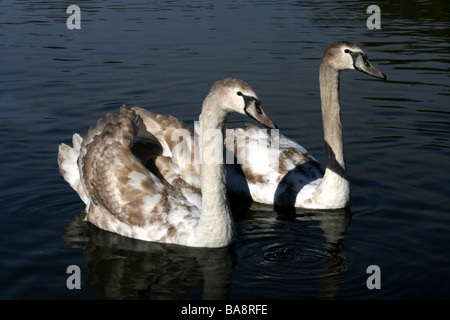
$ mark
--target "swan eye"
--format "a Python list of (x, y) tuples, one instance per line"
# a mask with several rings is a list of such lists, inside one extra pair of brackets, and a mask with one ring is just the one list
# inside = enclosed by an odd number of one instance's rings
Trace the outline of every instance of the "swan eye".
[(243, 96), (242, 92), (240, 91), (238, 91), (237, 94), (239, 96)]
[(350, 53), (352, 52), (348, 49), (345, 49), (344, 52), (346, 53)]

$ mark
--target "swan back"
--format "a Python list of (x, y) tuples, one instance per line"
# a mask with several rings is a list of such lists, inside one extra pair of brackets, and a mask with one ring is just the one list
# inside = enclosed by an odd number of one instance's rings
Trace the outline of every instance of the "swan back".
[[(229, 191), (238, 196), (247, 193), (253, 201), (281, 206), (294, 206), (295, 199), (300, 190), (306, 191), (310, 184), (320, 180), (323, 175), (323, 170), (315, 158), (302, 146), (276, 131), (269, 131), (248, 123), (246, 128), (234, 129), (226, 135), (226, 146), (228, 151), (236, 157), (236, 164), (229, 166), (229, 176), (227, 180)], [(245, 177), (244, 183), (241, 177)]]

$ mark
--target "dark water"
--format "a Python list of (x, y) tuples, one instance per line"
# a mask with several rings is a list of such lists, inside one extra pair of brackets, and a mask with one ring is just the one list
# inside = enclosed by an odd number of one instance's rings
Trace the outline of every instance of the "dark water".
[[(449, 199), (450, 121), (449, 96), (450, 10), (448, 1), (376, 1), (381, 10), (381, 29), (368, 30), (366, 7), (375, 3), (363, 1), (139, 1), (78, 1), (81, 11), (81, 30), (69, 30), (66, 26), (68, 3), (57, 1), (4, 1), (0, 1), (0, 213), (0, 299), (81, 299), (114, 298), (141, 299), (446, 299), (450, 298), (450, 203)], [(144, 107), (154, 112), (173, 115), (191, 124), (197, 119), (203, 99), (214, 81), (229, 76), (241, 78), (251, 84), (261, 99), (265, 109), (284, 134), (300, 142), (323, 163), (324, 156), (317, 69), (322, 51), (329, 43), (340, 39), (354, 42), (362, 47), (376, 66), (389, 77), (387, 82), (379, 81), (360, 73), (347, 71), (341, 74), (341, 100), (346, 158), (352, 189), (351, 206), (347, 211), (276, 211), (266, 206), (233, 204), (238, 233), (236, 245), (232, 248), (208, 250), (187, 248), (136, 241), (102, 231), (81, 221), (83, 203), (59, 174), (56, 160), (58, 143), (69, 142), (73, 132), (85, 133), (90, 125), (109, 112), (116, 112), (122, 103)], [(66, 285), (68, 265), (81, 267), (81, 290), (69, 290)], [(381, 289), (369, 290), (366, 283), (369, 265), (377, 265), (381, 272)], [(247, 120), (237, 116), (232, 121)]]

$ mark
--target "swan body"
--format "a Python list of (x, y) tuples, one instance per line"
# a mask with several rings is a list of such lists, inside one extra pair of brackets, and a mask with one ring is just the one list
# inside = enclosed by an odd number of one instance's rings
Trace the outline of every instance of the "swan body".
[[(258, 98), (249, 85), (239, 79), (223, 79), (213, 85), (203, 104), (200, 125), (202, 142), (201, 151), (209, 150), (213, 152), (202, 152), (200, 165), (182, 167), (176, 164), (177, 153), (173, 153), (172, 136), (174, 129), (186, 130), (185, 125), (172, 117), (166, 117), (146, 112), (142, 109), (121, 107), (119, 115), (109, 114), (91, 127), (84, 138), (75, 133), (73, 137), (73, 147), (64, 144), (60, 144), (58, 156), (59, 169), (64, 178), (78, 194), (86, 205), (87, 214), (85, 219), (102, 229), (137, 239), (198, 247), (226, 247), (235, 241), (235, 230), (227, 199), (225, 181), (225, 168), (223, 163), (212, 160), (213, 153), (219, 153), (219, 159), (223, 152), (223, 139), (211, 139), (211, 133), (223, 137), (224, 127), (229, 113), (234, 112), (245, 114), (270, 127), (276, 127), (260, 107)], [(135, 139), (142, 139), (146, 146), (133, 151)], [(183, 177), (193, 176), (191, 180), (187, 178), (180, 180), (180, 167)], [(200, 176), (200, 187), (197, 183)]]
[[(241, 164), (240, 169), (248, 185), (249, 194), (254, 201), (273, 205), (317, 209), (334, 209), (348, 207), (350, 198), (350, 186), (347, 176), (345, 165), (339, 99), (339, 79), (340, 71), (347, 69), (360, 71), (381, 79), (387, 78), (371, 64), (362, 50), (357, 46), (348, 42), (339, 41), (332, 44), (324, 51), (320, 65), (319, 76), (326, 158), (326, 166), (324, 170), (317, 161), (299, 144), (283, 135), (279, 135), (278, 148), (267, 148), (264, 143), (257, 143), (262, 139), (269, 140), (269, 135), (256, 135), (251, 132), (253, 127), (239, 129), (241, 134), (247, 138), (239, 141), (248, 141), (236, 147), (233, 151)], [(242, 189), (242, 179), (235, 178), (230, 182), (229, 191)], [(249, 155), (249, 161), (242, 159), (239, 150), (248, 147), (249, 144), (254, 146), (244, 154)], [(254, 165), (258, 161), (266, 165)], [(232, 141), (227, 141), (227, 146)], [(232, 170), (236, 173), (240, 170)]]

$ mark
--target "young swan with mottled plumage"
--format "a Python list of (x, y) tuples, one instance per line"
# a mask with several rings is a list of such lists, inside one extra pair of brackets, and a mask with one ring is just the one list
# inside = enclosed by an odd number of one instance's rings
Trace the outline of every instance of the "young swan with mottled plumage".
[[(64, 144), (60, 144), (58, 156), (59, 169), (64, 178), (79, 195), (86, 205), (86, 220), (103, 229), (129, 237), (144, 240), (198, 247), (225, 247), (235, 242), (235, 229), (226, 194), (225, 168), (223, 163), (216, 163), (208, 158), (208, 153), (202, 153), (202, 163), (200, 167), (201, 189), (189, 188), (189, 181), (175, 181), (172, 185), (160, 173), (170, 171), (170, 151), (167, 147), (170, 142), (170, 134), (164, 136), (161, 124), (170, 124), (169, 128), (173, 131), (173, 123), (182, 128), (183, 124), (172, 117), (159, 116), (138, 108), (132, 109), (122, 106), (119, 115), (109, 114), (90, 129), (83, 139), (76, 133), (73, 137), (73, 148)], [(229, 114), (235, 112), (247, 115), (270, 128), (277, 128), (263, 111), (256, 95), (249, 85), (239, 79), (223, 79), (213, 85), (203, 104), (200, 123), (202, 135), (202, 150), (214, 150), (223, 153), (223, 140), (210, 139), (211, 132), (219, 132), (223, 136), (225, 123)], [(135, 137), (144, 138), (147, 142), (145, 150), (146, 156), (145, 166), (131, 151)], [(200, 201), (189, 201), (197, 198), (189, 194), (191, 192), (200, 195)], [(153, 134), (152, 127), (157, 127), (159, 131)]]
[[(263, 144), (251, 141), (262, 137), (254, 134), (253, 126), (236, 130), (234, 135), (245, 136), (245, 144), (235, 146), (235, 155), (241, 164), (239, 170), (231, 170), (228, 191), (242, 193), (243, 185), (248, 185), (247, 192), (252, 199), (257, 202), (285, 207), (299, 207), (317, 209), (334, 209), (348, 207), (350, 198), (350, 186), (347, 176), (344, 155), (342, 128), (340, 116), (339, 93), (339, 76), (341, 71), (348, 69), (362, 72), (380, 79), (386, 79), (385, 75), (376, 69), (369, 61), (366, 54), (357, 46), (348, 42), (340, 41), (332, 44), (324, 51), (320, 65), (319, 76), (322, 114), (326, 156), (326, 167), (324, 171), (314, 157), (309, 154), (306, 149), (294, 141), (280, 134), (278, 148), (265, 148)], [(249, 145), (255, 146), (244, 153), (240, 151)], [(244, 154), (249, 158), (245, 160), (240, 158), (240, 154)], [(268, 140), (267, 135), (262, 138)], [(243, 173), (239, 179), (239, 172)]]

